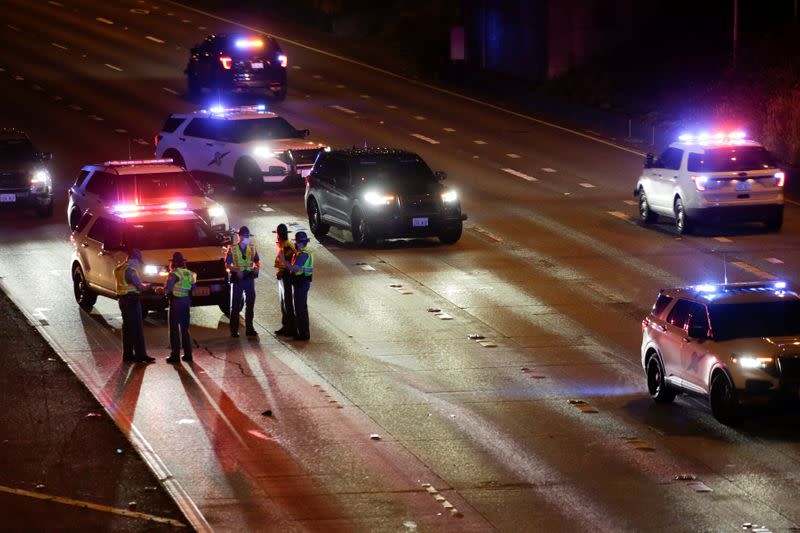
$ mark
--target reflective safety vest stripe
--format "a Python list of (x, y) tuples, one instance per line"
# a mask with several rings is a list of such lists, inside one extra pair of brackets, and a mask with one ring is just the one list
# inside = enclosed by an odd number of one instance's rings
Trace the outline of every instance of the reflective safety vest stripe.
[(312, 276), (314, 268), (314, 259), (312, 253), (308, 251), (302, 251), (297, 254), (294, 259), (293, 264), (296, 264), (297, 260), (300, 256), (305, 255), (306, 257), (304, 262), (301, 266), (301, 270), (294, 272), (294, 275), (299, 276)]
[(254, 270), (254, 258), (256, 254), (255, 248), (252, 244), (248, 244), (243, 257), (240, 245), (233, 245), (231, 248), (232, 260), (231, 271), (250, 271)]
[(172, 273), (176, 275), (177, 279), (173, 286), (172, 293), (174, 297), (184, 297), (188, 296), (193, 284), (196, 283), (196, 273), (193, 272), (185, 268), (178, 268)]
[(130, 294), (139, 294), (139, 290), (135, 286), (129, 285), (126, 279), (126, 274), (129, 268), (135, 272), (136, 272), (134, 268), (130, 266), (126, 261), (116, 267), (114, 270), (114, 275), (116, 287), (116, 294), (119, 296)]

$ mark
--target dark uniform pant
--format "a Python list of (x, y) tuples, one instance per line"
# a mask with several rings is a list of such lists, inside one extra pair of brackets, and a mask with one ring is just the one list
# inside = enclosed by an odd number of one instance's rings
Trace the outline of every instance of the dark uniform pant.
[(247, 331), (254, 330), (253, 326), (255, 294), (255, 279), (251, 278), (247, 279), (239, 280), (231, 284), (230, 332), (238, 334), (240, 313), (244, 305), (245, 308), (245, 322)]
[(282, 317), (282, 330), (292, 333), (296, 331), (294, 313), (292, 276), (288, 273), (282, 272), (282, 277), (278, 279), (278, 289), (280, 300), (280, 305)]
[(309, 325), (309, 319), (307, 301), (308, 293), (310, 289), (311, 283), (310, 279), (306, 276), (294, 276), (293, 291), (293, 300), (295, 321), (297, 336), (303, 338), (307, 338), (310, 336)]
[(123, 358), (128, 360), (133, 359), (141, 359), (147, 357), (143, 327), (142, 309), (139, 295), (133, 294), (120, 296), (118, 302), (122, 317), (122, 322)]
[(171, 356), (178, 357), (182, 346), (184, 355), (187, 359), (192, 357), (192, 348), (191, 339), (189, 331), (191, 302), (190, 297), (175, 297), (173, 296), (170, 301), (169, 314), (169, 333), (171, 349)]

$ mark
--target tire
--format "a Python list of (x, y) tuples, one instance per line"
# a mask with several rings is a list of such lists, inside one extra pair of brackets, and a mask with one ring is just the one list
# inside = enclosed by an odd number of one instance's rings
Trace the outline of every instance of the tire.
[(463, 224), (459, 221), (457, 225), (444, 231), (438, 235), (439, 240), (443, 243), (449, 245), (455, 244), (461, 238), (463, 230)]
[(766, 229), (771, 232), (778, 232), (781, 230), (783, 222), (783, 210), (781, 210), (775, 214), (765, 221)]
[(724, 372), (719, 371), (713, 376), (709, 392), (709, 403), (713, 416), (722, 423), (728, 425), (735, 424), (739, 419), (738, 401), (736, 395), (736, 393), (730, 380)]
[(648, 391), (652, 399), (658, 403), (670, 403), (676, 398), (676, 392), (668, 386), (665, 380), (663, 367), (659, 358), (657, 355), (652, 355), (648, 361), (646, 374)]
[(264, 188), (264, 184), (260, 170), (256, 163), (251, 159), (245, 158), (238, 161), (235, 167), (234, 174), (234, 179), (237, 191), (241, 194), (248, 195), (260, 195)]
[(39, 218), (48, 218), (52, 217), (54, 210), (54, 206), (52, 201), (45, 206), (36, 208), (36, 213)]
[(171, 158), (174, 164), (186, 169), (185, 161), (181, 154), (176, 150), (172, 149), (168, 149), (163, 155), (164, 158)]
[(651, 224), (657, 221), (658, 215), (651, 210), (647, 198), (646, 194), (643, 188), (639, 188), (639, 215), (640, 221), (644, 224)]
[(287, 87), (284, 85), (279, 91), (275, 92), (270, 91), (273, 102), (281, 102), (285, 100), (287, 95)]
[(376, 240), (366, 219), (360, 211), (356, 209), (351, 218), (351, 230), (354, 243), (360, 246), (370, 246), (375, 244)]
[(69, 221), (68, 223), (71, 230), (75, 230), (79, 222), (81, 217), (81, 213), (77, 208), (73, 208), (69, 216)]
[(230, 307), (231, 303), (230, 294), (230, 285), (227, 285), (224, 298), (218, 302), (218, 306), (220, 310), (226, 317), (230, 318)]
[(692, 224), (687, 215), (681, 198), (679, 197), (675, 199), (674, 207), (675, 219), (675, 225), (677, 233), (681, 235), (687, 235), (691, 234), (693, 229)]
[(327, 235), (330, 229), (330, 225), (325, 223), (322, 221), (321, 212), (317, 202), (313, 197), (309, 200), (307, 212), (308, 212), (309, 224), (310, 229), (313, 235), (318, 239)]
[(73, 289), (75, 298), (80, 308), (88, 312), (94, 307), (97, 299), (97, 293), (91, 290), (80, 266), (76, 266), (73, 270)]

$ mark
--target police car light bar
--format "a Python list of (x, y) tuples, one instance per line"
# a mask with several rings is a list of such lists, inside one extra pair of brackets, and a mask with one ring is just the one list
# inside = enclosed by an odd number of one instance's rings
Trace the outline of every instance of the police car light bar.
[(678, 141), (688, 143), (697, 142), (702, 144), (710, 142), (719, 143), (732, 143), (744, 141), (747, 137), (746, 132), (739, 130), (728, 132), (729, 133), (719, 132), (712, 135), (706, 132), (701, 132), (697, 134), (685, 133), (678, 136)]
[(129, 160), (125, 161), (121, 160), (115, 161), (107, 161), (102, 164), (105, 166), (123, 166), (155, 164), (173, 164), (173, 158), (164, 158), (162, 159), (136, 160)]
[(254, 38), (248, 39), (237, 39), (235, 42), (235, 46), (238, 48), (261, 48), (264, 44), (262, 40)]

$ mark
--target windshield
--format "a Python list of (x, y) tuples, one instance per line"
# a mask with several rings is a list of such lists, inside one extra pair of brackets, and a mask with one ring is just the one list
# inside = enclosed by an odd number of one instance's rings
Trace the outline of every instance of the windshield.
[(733, 146), (723, 148), (707, 149), (704, 154), (689, 154), (688, 163), (688, 172), (736, 172), (775, 169), (777, 165), (772, 155), (764, 147), (750, 146)]
[(209, 246), (219, 246), (220, 242), (217, 238), (216, 233), (207, 225), (202, 220), (193, 220), (165, 221), (134, 223), (126, 224), (123, 241), (128, 249), (150, 250), (161, 249), (182, 249)]
[(0, 141), (0, 160), (7, 162), (13, 162), (30, 161), (36, 159), (36, 152), (30, 141), (26, 139), (4, 139)]
[(710, 304), (708, 308), (714, 340), (727, 340), (739, 338), (793, 336), (800, 335), (800, 301), (795, 300), (769, 302), (726, 304)]
[(299, 138), (301, 136), (295, 128), (284, 119), (280, 117), (273, 117), (271, 118), (232, 120), (224, 121), (223, 131), (222, 135), (227, 138), (228, 142), (239, 143), (262, 140), (277, 139)]
[(167, 172), (165, 173), (159, 173), (136, 175), (135, 179), (139, 197), (138, 198), (139, 202), (142, 203), (147, 200), (163, 198), (195, 196), (204, 196), (202, 191), (192, 176), (186, 172)]
[(416, 156), (409, 158), (394, 158), (362, 159), (352, 163), (352, 174), (359, 182), (388, 184), (403, 183), (409, 184), (435, 182), (436, 178), (426, 163)]

